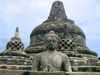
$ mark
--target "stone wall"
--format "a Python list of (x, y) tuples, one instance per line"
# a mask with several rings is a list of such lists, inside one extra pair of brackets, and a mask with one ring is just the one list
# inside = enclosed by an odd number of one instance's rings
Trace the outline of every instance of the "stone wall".
[(60, 72), (39, 72), (25, 71), (26, 70), (23, 71), (19, 70), (21, 71), (15, 70), (0, 70), (0, 75), (100, 75), (100, 72), (74, 72), (70, 73)]

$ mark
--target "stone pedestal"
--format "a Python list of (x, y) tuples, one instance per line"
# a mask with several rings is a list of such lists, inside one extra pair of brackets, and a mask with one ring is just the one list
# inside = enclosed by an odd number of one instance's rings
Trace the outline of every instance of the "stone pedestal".
[(70, 75), (64, 72), (26, 72), (22, 74), (25, 75)]
[(24, 70), (24, 71), (19, 70), (21, 71), (15, 70), (0, 70), (0, 75), (100, 75), (100, 72), (74, 72), (70, 73), (62, 72), (51, 72), (53, 73), (49, 72), (36, 72), (28, 71)]

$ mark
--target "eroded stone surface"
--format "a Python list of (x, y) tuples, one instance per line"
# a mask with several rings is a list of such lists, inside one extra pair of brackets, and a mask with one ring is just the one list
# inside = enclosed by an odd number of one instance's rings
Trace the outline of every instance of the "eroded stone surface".
[[(7, 70), (2, 71), (0, 70), (0, 75), (19, 75), (23, 73), (23, 72), (20, 73), (21, 70), (30, 70), (32, 66), (32, 59), (34, 60), (35, 55), (42, 52), (46, 51), (45, 35), (47, 35), (49, 31), (56, 31), (54, 32), (58, 35), (59, 39), (58, 48), (57, 46), (56, 50), (63, 53), (67, 55), (70, 60), (71, 66), (73, 71), (80, 72), (78, 71), (85, 72), (100, 72), (100, 57), (98, 60), (97, 55), (97, 54), (89, 49), (86, 44), (86, 38), (84, 32), (75, 24), (73, 20), (67, 18), (67, 16), (64, 9), (63, 3), (60, 1), (55, 1), (52, 6), (50, 14), (48, 18), (48, 19), (38, 26), (31, 32), (30, 37), (30, 45), (25, 49), (25, 53), (24, 50), (24, 45), (20, 38), (19, 37), (19, 30), (17, 26), (16, 30), (15, 35), (8, 43), (4, 52), (0, 53), (0, 69), (6, 69)], [(72, 73), (69, 75), (100, 75), (99, 73)], [(36, 73), (30, 72), (31, 74), (35, 74), (37, 75), (42, 74), (44, 75), (46, 73)], [(20, 70), (18, 71), (8, 71), (7, 69), (15, 70)], [(57, 58), (58, 60), (58, 56), (55, 58), (51, 57), (56, 60)], [(62, 73), (61, 75), (63, 75)], [(60, 59), (59, 60), (60, 62)], [(50, 68), (50, 65), (49, 66)]]
[(60, 39), (58, 40), (60, 41), (59, 46), (57, 50), (66, 54), (70, 58), (71, 64), (72, 65), (76, 66), (83, 65), (90, 65), (95, 66), (97, 61), (98, 61), (97, 56), (97, 54), (89, 49), (86, 45), (86, 38), (84, 32), (76, 25), (75, 25), (74, 21), (67, 18), (64, 8), (63, 3), (60, 1), (55, 1), (52, 6), (50, 14), (48, 18), (48, 19), (38, 26), (31, 32), (30, 39), (30, 43), (29, 47), (27, 47), (25, 51), (27, 52), (25, 53), (31, 54), (35, 54), (40, 53), (46, 51), (45, 40), (45, 35), (48, 34), (49, 31), (53, 30), (57, 34)]
[(58, 43), (58, 39), (59, 39), (57, 35), (56, 35), (54, 31), (50, 31), (45, 37), (45, 39), (46, 47), (47, 51), (40, 53), (36, 55), (33, 61), (33, 71), (37, 71), (50, 72), (61, 71), (72, 72), (69, 59), (68, 56), (63, 53), (57, 51)]

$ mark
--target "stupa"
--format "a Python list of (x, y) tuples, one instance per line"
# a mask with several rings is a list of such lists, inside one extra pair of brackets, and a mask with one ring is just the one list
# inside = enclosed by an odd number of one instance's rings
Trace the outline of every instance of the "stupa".
[(20, 38), (19, 37), (19, 29), (20, 28), (16, 27), (15, 36), (11, 38), (11, 39), (7, 44), (5, 51), (0, 53), (0, 68), (5, 69), (10, 69), (15, 70), (13, 69), (18, 70), (20, 70), (23, 69), (21, 70), (26, 69), (30, 69), (29, 64), (30, 66), (31, 62), (28, 55), (24, 52), (24, 45)]
[(31, 32), (30, 37), (30, 43), (29, 47), (26, 48), (25, 52), (29, 54), (35, 54), (45, 51), (45, 48), (44, 37), (49, 31), (53, 30), (58, 35), (60, 39), (58, 50), (68, 55), (70, 59), (71, 65), (74, 66), (91, 65), (91, 66), (96, 65), (97, 60), (98, 62), (97, 55), (97, 54), (89, 49), (86, 45), (86, 37), (83, 31), (76, 25), (75, 24), (73, 20), (67, 18), (64, 8), (63, 3), (60, 1), (55, 1), (52, 6), (50, 14), (48, 18), (48, 19), (38, 26)]

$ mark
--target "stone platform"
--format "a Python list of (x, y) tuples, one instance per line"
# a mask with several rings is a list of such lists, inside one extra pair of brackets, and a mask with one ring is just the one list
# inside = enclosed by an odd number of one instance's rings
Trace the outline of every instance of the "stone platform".
[(4, 69), (0, 70), (0, 75), (100, 75), (100, 72), (74, 72), (70, 73), (62, 72), (35, 72), (23, 70), (22, 71), (20, 70), (21, 71), (15, 70), (2, 70)]
[(14, 56), (0, 56), (0, 69), (4, 69), (15, 70), (30, 70), (32, 65), (31, 64), (31, 60), (30, 59), (26, 57)]

